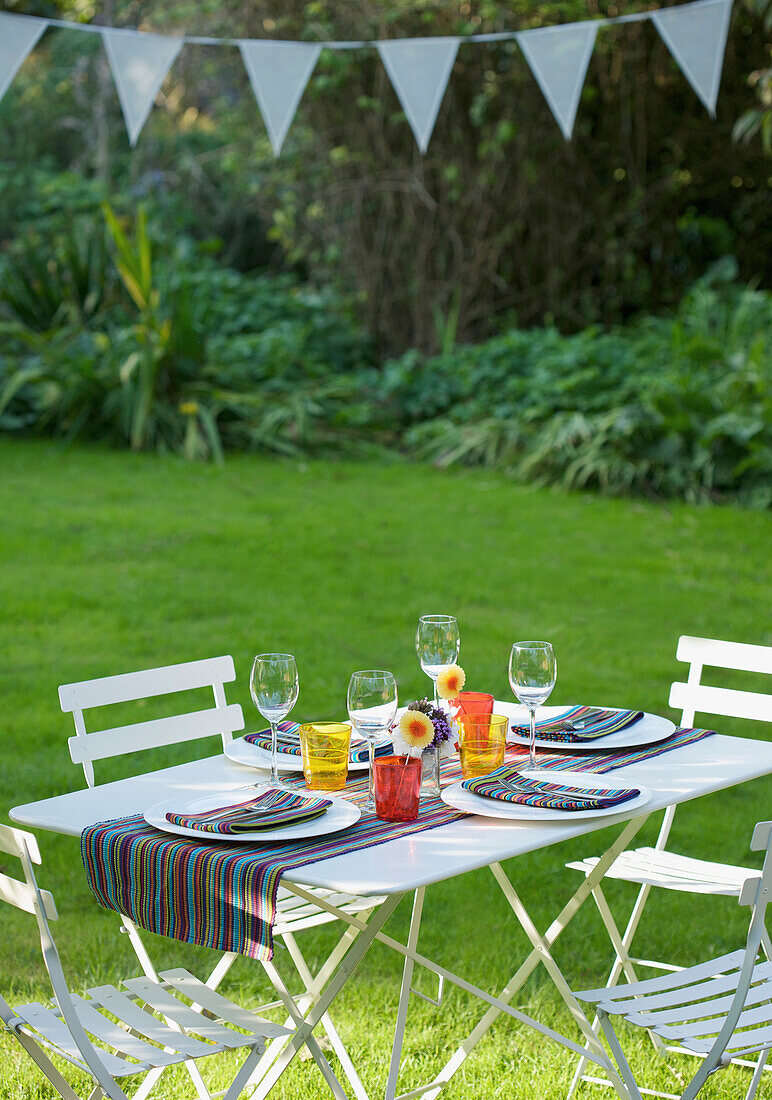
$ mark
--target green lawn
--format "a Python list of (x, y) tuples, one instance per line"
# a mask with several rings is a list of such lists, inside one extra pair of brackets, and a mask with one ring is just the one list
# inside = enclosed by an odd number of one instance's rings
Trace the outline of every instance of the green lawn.
[[(58, 710), (59, 683), (219, 654), (232, 653), (239, 677), (228, 693), (254, 721), (247, 682), (253, 652), (270, 649), (295, 652), (302, 679), (295, 717), (331, 717), (344, 713), (347, 678), (355, 667), (391, 667), (404, 701), (428, 690), (412, 650), (415, 622), (424, 611), (452, 611), (459, 617), (468, 686), (510, 698), (505, 672), (509, 646), (519, 637), (547, 637), (555, 643), (560, 671), (553, 701), (608, 701), (667, 713), (668, 684), (683, 671), (674, 658), (677, 636), (688, 633), (771, 644), (769, 552), (772, 518), (761, 513), (613, 500), (517, 487), (488, 472), (442, 472), (410, 465), (275, 461), (235, 456), (223, 467), (186, 465), (178, 460), (0, 440), (0, 678), (2, 706), (2, 809), (82, 785), (65, 746), (72, 722)], [(513, 968), (524, 943), (486, 871), (435, 888), (428, 894), (422, 946), (434, 957), (495, 990), (503, 953)], [(129, 972), (132, 957), (113, 916), (97, 908), (86, 888), (75, 841), (42, 833), (43, 881), (60, 900), (59, 939), (67, 964), (90, 985)], [(496, 1025), (446, 1093), (447, 1097), (559, 1097), (570, 1078), (572, 1061), (559, 1049), (507, 1020)], [(383, 949), (371, 953), (337, 1007), (337, 1022), (375, 1096), (385, 1083), (400, 961)], [(652, 902), (641, 935), (649, 950), (687, 961), (737, 945), (745, 919), (734, 903), (672, 896)], [(744, 861), (752, 822), (769, 816), (770, 779), (684, 807), (676, 824), (674, 843), (698, 855)], [(411, 1006), (403, 1086), (410, 1087), (446, 1054), (479, 1014), (467, 998), (451, 990), (441, 1012), (416, 999)], [(535, 915), (545, 925), (576, 883), (564, 860), (597, 850), (597, 842), (570, 845), (508, 866)], [(10, 1000), (40, 996), (42, 974), (28, 921), (4, 913), (0, 946), (0, 989)], [(569, 931), (558, 955), (576, 985), (601, 981), (609, 952), (589, 905)], [(0, 1041), (1, 1100), (26, 1100), (53, 1095), (11, 1043)], [(296, 1063), (275, 1095), (288, 1098), (326, 1095), (313, 1063)], [(227, 988), (250, 1001), (267, 990), (259, 968), (243, 959)], [(648, 1079), (675, 1092), (684, 1061), (667, 1068), (642, 1043), (639, 1055)], [(524, 1004), (566, 1025), (553, 995), (540, 977), (528, 985)], [(153, 945), (164, 961), (206, 970), (201, 951), (159, 939)], [(705, 1097), (740, 1098), (748, 1078), (733, 1070), (706, 1089)], [(325, 929), (309, 938), (310, 956), (319, 958), (332, 941)], [(403, 906), (391, 921), (398, 934), (405, 933), (409, 910)], [(750, 724), (720, 722), (723, 731), (751, 734)], [(622, 886), (609, 894), (623, 903), (632, 895)], [(182, 1097), (170, 1081), (166, 1096)]]

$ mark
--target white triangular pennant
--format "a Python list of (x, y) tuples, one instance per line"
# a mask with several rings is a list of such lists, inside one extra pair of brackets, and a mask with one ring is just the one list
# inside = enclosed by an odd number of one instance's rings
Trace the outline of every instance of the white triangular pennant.
[(246, 70), (275, 154), (278, 157), (298, 106), (322, 49), (320, 45), (272, 40), (240, 40), (238, 43)]
[(518, 33), (515, 37), (529, 65), (566, 140), (571, 139), (579, 102), (596, 37), (598, 25), (594, 20), (535, 29)]
[(422, 154), (426, 152), (460, 43), (459, 37), (438, 37), (422, 39), (396, 39), (376, 43), (381, 58), (410, 125)]
[(698, 0), (694, 2), (651, 13), (651, 18), (674, 59), (711, 116), (715, 118), (715, 109), (720, 83), (732, 4), (732, 0)]
[(33, 48), (48, 25), (48, 20), (2, 12), (0, 16), (0, 98), (1, 100), (28, 55)]
[(109, 28), (101, 32), (105, 48), (116, 85), (130, 141), (134, 146), (142, 129), (162, 83), (184, 44), (184, 39), (177, 37)]

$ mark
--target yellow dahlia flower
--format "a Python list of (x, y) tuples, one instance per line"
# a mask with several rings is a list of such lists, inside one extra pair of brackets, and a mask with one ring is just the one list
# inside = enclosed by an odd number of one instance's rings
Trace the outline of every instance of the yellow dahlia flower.
[(407, 710), (401, 717), (398, 724), (398, 729), (402, 739), (408, 747), (422, 750), (432, 742), (434, 735), (434, 728), (429, 716), (419, 711)]
[(460, 666), (453, 664), (443, 669), (437, 679), (437, 692), (440, 698), (445, 699), (451, 699), (456, 697), (463, 688), (465, 683), (465, 672)]

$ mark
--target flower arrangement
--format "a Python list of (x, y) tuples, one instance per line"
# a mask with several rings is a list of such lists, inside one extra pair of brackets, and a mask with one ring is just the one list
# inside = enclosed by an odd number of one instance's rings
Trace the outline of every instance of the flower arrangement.
[(451, 719), (445, 711), (435, 706), (426, 699), (421, 699), (410, 703), (392, 733), (392, 740), (394, 752), (399, 755), (419, 757), (430, 747), (436, 747), (441, 757), (451, 755), (455, 746), (455, 735), (452, 729)]

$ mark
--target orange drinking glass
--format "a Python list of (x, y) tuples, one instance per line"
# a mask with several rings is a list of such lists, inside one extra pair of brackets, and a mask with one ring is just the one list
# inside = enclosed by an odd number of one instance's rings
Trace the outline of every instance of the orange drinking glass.
[(485, 714), (461, 714), (459, 718), (461, 729), (460, 743), (459, 748), (462, 774), (464, 778), (472, 778), (488, 774), (502, 765), (506, 746), (507, 718), (501, 715)]
[(490, 694), (477, 692), (465, 691), (459, 693), (455, 700), (450, 700), (451, 704), (456, 704), (462, 715), (483, 714), (492, 714), (494, 701), (494, 697)]

